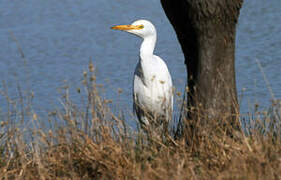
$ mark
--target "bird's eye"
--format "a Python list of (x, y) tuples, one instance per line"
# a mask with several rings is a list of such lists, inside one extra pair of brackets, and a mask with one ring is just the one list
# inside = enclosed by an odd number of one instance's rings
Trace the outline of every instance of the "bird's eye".
[(138, 27), (139, 29), (143, 29), (144, 27), (144, 25), (139, 25)]

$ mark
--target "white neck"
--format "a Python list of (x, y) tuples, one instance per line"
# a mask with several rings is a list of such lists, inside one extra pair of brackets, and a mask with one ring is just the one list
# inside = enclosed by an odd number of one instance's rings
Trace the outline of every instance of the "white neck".
[(145, 57), (152, 56), (153, 56), (153, 53), (155, 46), (157, 38), (156, 39), (156, 34), (152, 36), (145, 37), (141, 45), (140, 50), (140, 55), (141, 59), (145, 59)]

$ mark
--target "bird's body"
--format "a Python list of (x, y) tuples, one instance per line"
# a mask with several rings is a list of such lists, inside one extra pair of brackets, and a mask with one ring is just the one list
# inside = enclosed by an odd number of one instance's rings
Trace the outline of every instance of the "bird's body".
[(168, 68), (164, 61), (159, 57), (153, 54), (154, 49), (156, 42), (157, 36), (155, 27), (149, 21), (145, 20), (139, 20), (129, 25), (124, 25), (112, 27), (114, 29), (124, 30), (130, 33), (132, 33), (143, 38), (143, 41), (140, 49), (139, 60), (135, 70), (134, 77), (133, 97), (134, 103), (134, 110), (142, 126), (146, 126), (153, 125), (159, 126), (159, 123), (163, 123), (163, 118), (166, 123), (170, 120), (172, 116), (173, 104), (172, 81)]
[(140, 59), (135, 70), (134, 77), (134, 87), (133, 91), (134, 99), (134, 110), (137, 115), (139, 120), (142, 124), (147, 125), (151, 124), (150, 120), (156, 120), (156, 118), (160, 118), (165, 117), (169, 121), (171, 113), (173, 104), (172, 87), (172, 81), (167, 67), (163, 60), (157, 56), (153, 56), (145, 59)]

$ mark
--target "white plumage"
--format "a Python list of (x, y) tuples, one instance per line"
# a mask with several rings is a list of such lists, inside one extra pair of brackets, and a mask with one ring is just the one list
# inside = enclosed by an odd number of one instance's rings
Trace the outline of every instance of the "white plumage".
[(134, 85), (133, 89), (134, 103), (134, 110), (142, 126), (148, 126), (152, 124), (158, 126), (162, 123), (168, 124), (168, 123), (172, 116), (173, 104), (172, 81), (168, 68), (164, 61), (159, 57), (153, 54), (157, 38), (157, 34), (154, 25), (150, 22), (146, 20), (138, 20), (129, 25), (121, 25), (112, 27), (112, 29), (116, 29), (125, 31), (136, 35), (144, 39), (141, 45), (139, 57), (139, 61), (136, 67), (134, 75)]

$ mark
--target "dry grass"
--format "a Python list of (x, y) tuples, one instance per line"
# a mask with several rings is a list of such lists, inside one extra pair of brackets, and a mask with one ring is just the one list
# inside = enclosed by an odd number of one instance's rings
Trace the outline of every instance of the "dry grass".
[[(270, 114), (261, 114), (257, 112), (254, 117), (248, 117), (246, 122), (252, 126), (244, 126), (246, 134), (233, 130), (233, 138), (228, 137), (225, 132), (228, 127), (222, 127), (214, 120), (203, 126), (196, 128), (196, 139), (189, 139), (192, 145), (186, 145), (184, 140), (174, 140), (172, 131), (166, 138), (160, 140), (153, 137), (148, 137), (140, 131), (134, 131), (127, 124), (124, 118), (114, 115), (108, 105), (108, 101), (100, 97), (98, 86), (95, 81), (94, 66), (90, 63), (88, 72), (84, 73), (84, 84), (87, 97), (87, 102), (83, 108), (78, 107), (70, 100), (67, 87), (62, 99), (63, 109), (50, 112), (46, 119), (36, 114), (32, 109), (32, 105), (24, 102), (30, 102), (31, 95), (27, 97), (20, 96), (20, 100), (15, 102), (10, 99), (5, 90), (1, 91), (1, 96), (5, 97), (8, 105), (7, 112), (1, 116), (0, 139), (0, 179), (281, 179), (280, 106), (274, 105)], [(47, 127), (42, 126), (41, 121), (48, 122)]]

